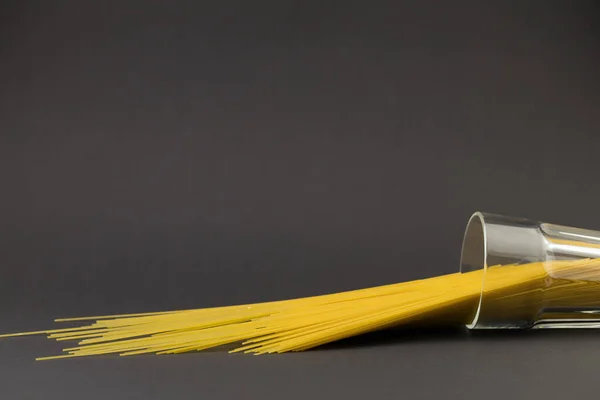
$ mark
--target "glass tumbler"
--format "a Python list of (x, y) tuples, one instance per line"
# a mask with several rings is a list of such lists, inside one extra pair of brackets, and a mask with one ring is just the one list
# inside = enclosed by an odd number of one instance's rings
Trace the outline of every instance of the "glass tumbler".
[[(480, 293), (467, 319), (468, 329), (582, 328), (600, 328), (600, 232), (481, 212), (476, 212), (471, 217), (466, 228), (463, 242), (460, 266), (461, 274), (480, 270), (482, 276)], [(512, 278), (510, 286), (498, 289), (498, 284), (510, 271), (511, 267), (522, 280)]]

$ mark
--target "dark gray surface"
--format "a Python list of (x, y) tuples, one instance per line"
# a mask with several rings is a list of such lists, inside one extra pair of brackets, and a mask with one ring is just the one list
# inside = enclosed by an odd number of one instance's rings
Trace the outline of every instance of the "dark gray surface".
[[(598, 163), (600, 104), (599, 8), (592, 2), (431, 3), (361, 2), (220, 1), (211, 2), (53, 2), (3, 1), (0, 13), (0, 317), (2, 332), (47, 328), (54, 317), (188, 308), (295, 297), (395, 282), (456, 271), (465, 222), (476, 209), (589, 228), (600, 229)], [(169, 357), (101, 358), (34, 363), (34, 356), (56, 354), (60, 346), (41, 337), (0, 341), (0, 398), (36, 398), (89, 399), (376, 398), (594, 398), (600, 334), (567, 332), (469, 337), (455, 331), (380, 333), (303, 354), (257, 357), (210, 352)]]

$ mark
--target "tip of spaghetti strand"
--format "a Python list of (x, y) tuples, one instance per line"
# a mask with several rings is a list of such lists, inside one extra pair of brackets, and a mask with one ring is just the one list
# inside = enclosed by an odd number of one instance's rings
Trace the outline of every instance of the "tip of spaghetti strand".
[(35, 332), (26, 332), (18, 333), (4, 334), (0, 334), (0, 338), (7, 338), (23, 336), (27, 336), (39, 334), (44, 334), (47, 332), (43, 331), (37, 331)]
[(39, 361), (43, 361), (50, 360), (61, 359), (70, 358), (81, 357), (81, 355), (71, 354), (65, 354), (67, 355), (49, 356), (43, 357), (39, 357), (34, 360)]
[(154, 312), (140, 313), (124, 314), (106, 315), (96, 316), (78, 317), (62, 318), (54, 319), (55, 322), (74, 322), (78, 321), (99, 320), (107, 319), (126, 318), (132, 317), (153, 316), (157, 316), (161, 315), (172, 314), (180, 312), (188, 311), (190, 310), (179, 310), (175, 311), (170, 311)]
[(28, 332), (11, 333), (7, 334), (0, 334), (0, 338), (20, 337), (23, 336), (41, 335), (50, 333), (48, 332), (50, 331), (32, 331)]
[(67, 328), (49, 330), (35, 331), (24, 332), (5, 334), (0, 334), (0, 338), (17, 337), (21, 336), (42, 335), (53, 335), (63, 333), (67, 333), (85, 330), (92, 330), (97, 328), (91, 327), (75, 327), (71, 328)]

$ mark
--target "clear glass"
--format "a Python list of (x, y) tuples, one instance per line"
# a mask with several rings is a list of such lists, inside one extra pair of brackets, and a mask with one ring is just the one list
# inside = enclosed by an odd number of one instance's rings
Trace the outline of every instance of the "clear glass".
[[(464, 235), (460, 269), (462, 273), (483, 269), (481, 288), (478, 303), (472, 311), (467, 327), (471, 329), (577, 328), (600, 328), (600, 232), (545, 223), (519, 218), (476, 212), (470, 219)], [(492, 283), (500, 273), (515, 264), (520, 265), (522, 270), (531, 271), (536, 279), (527, 280), (518, 285), (513, 285), (509, 291), (498, 291)], [(568, 264), (578, 266), (570, 269), (563, 268)], [(542, 271), (538, 276), (534, 268)]]

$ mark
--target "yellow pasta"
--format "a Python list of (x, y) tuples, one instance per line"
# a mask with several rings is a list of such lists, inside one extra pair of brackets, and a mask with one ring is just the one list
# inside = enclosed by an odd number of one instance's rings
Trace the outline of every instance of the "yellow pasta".
[(467, 273), (457, 273), (426, 279), (326, 295), (272, 302), (200, 309), (138, 314), (61, 319), (56, 322), (80, 322), (93, 321), (86, 326), (2, 335), (6, 337), (42, 334), (59, 341), (77, 341), (77, 345), (65, 349), (62, 355), (37, 358), (41, 360), (110, 354), (131, 355), (150, 353), (171, 354), (202, 350), (224, 345), (238, 344), (232, 351), (259, 354), (301, 351), (345, 338), (394, 326), (412, 324), (469, 324), (483, 301), (486, 312), (484, 317), (500, 321), (528, 316), (533, 311), (554, 318), (574, 312), (571, 306), (583, 304), (600, 305), (599, 263), (594, 258), (574, 261), (553, 261), (512, 265), (495, 266)]

